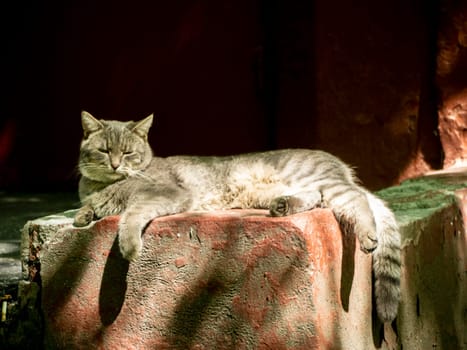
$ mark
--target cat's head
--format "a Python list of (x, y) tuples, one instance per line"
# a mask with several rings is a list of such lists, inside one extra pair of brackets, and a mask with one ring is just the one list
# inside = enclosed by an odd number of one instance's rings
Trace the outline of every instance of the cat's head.
[(79, 165), (80, 172), (83, 176), (95, 181), (106, 183), (111, 183), (127, 177), (136, 176), (139, 172), (147, 167), (152, 158), (152, 151), (148, 141), (148, 132), (152, 124), (153, 114), (138, 122), (130, 121), (126, 122), (102, 120), (98, 120), (89, 113), (83, 110), (81, 117), (84, 135), (81, 143)]

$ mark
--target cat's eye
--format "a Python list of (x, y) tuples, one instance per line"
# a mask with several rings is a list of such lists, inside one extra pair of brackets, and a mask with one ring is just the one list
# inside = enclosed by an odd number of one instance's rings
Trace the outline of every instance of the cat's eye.
[(125, 151), (124, 150), (123, 155), (130, 155), (136, 153), (132, 151)]
[(102, 153), (106, 153), (105, 154), (109, 153), (109, 150), (104, 148), (98, 148), (98, 151)]

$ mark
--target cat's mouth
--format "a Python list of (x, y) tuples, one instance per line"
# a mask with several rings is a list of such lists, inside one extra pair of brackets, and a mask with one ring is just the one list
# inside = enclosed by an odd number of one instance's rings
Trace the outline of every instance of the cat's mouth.
[(114, 173), (115, 176), (119, 176), (121, 178), (126, 178), (131, 176), (131, 172), (128, 168), (124, 167), (118, 167), (120, 168), (116, 168), (113, 173)]
[(117, 181), (125, 179), (126, 177), (128, 177), (121, 173), (114, 172), (110, 173), (102, 174), (95, 179), (98, 181), (108, 183), (112, 183)]
[(115, 171), (111, 173), (108, 175), (110, 179), (115, 180), (123, 179), (124, 178), (128, 177), (128, 176), (125, 172), (116, 170)]
[(80, 167), (80, 171), (82, 175), (90, 179), (98, 182), (107, 183), (111, 183), (122, 180), (127, 178), (136, 176), (140, 176), (140, 172), (136, 170), (126, 166), (120, 166), (115, 168), (108, 166), (101, 166), (99, 167), (82, 165)]
[(112, 169), (107, 169), (107, 171), (103, 172), (102, 176), (106, 178), (110, 181), (116, 181), (124, 179), (130, 177), (130, 175), (127, 169), (119, 167), (120, 168)]

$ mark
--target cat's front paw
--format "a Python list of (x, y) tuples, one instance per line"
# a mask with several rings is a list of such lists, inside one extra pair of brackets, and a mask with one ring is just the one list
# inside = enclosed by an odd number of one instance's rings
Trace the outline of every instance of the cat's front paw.
[(121, 225), (119, 231), (119, 245), (120, 251), (123, 257), (124, 258), (129, 261), (134, 261), (138, 259), (141, 253), (142, 249), (142, 245), (141, 232), (137, 231), (137, 232), (131, 230), (125, 225)]
[(94, 212), (93, 208), (89, 205), (86, 205), (79, 209), (74, 218), (73, 226), (78, 227), (82, 227), (86, 226), (91, 223), (94, 217)]
[[(277, 217), (289, 215), (311, 209), (317, 206), (313, 197), (311, 201), (305, 201), (302, 199), (295, 196), (281, 196), (272, 200), (270, 207), (270, 216)], [(319, 199), (321, 198), (319, 195)]]
[(369, 253), (373, 251), (377, 248), (378, 244), (378, 241), (375, 233), (370, 231), (371, 232), (364, 232), (358, 233), (358, 237), (360, 245), (360, 249), (365, 253)]
[(270, 212), (271, 216), (275, 217), (286, 216), (289, 212), (289, 197), (287, 196), (283, 196), (273, 199), (270, 205)]

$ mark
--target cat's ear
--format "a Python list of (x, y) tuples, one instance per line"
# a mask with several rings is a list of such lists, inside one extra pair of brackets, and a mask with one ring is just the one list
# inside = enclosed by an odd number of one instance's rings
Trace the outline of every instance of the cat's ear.
[(87, 138), (90, 134), (103, 128), (104, 126), (100, 121), (95, 118), (89, 113), (85, 111), (82, 111), (81, 115), (83, 131), (84, 131), (84, 138)]
[(147, 137), (148, 133), (153, 121), (153, 114), (152, 114), (150, 115), (144, 119), (138, 122), (133, 126), (131, 130), (138, 135), (147, 141)]

